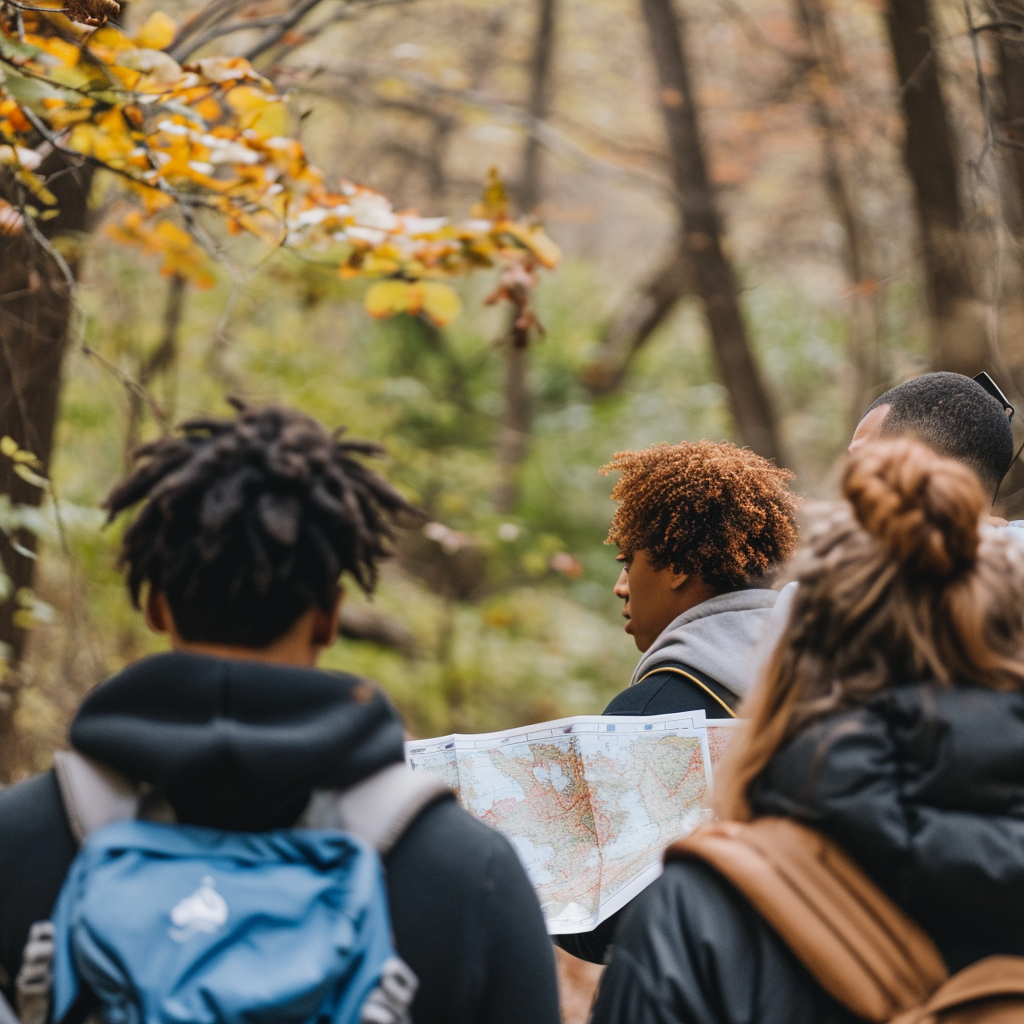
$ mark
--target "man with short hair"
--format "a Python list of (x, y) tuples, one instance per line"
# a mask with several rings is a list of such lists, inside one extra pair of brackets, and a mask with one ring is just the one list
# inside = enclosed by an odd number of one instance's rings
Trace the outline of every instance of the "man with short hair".
[(960, 461), (977, 473), (993, 501), (1000, 483), (1008, 470), (1013, 458), (1013, 437), (1009, 418), (1003, 404), (974, 379), (952, 372), (935, 372), (909, 380), (885, 392), (869, 408), (857, 426), (849, 448), (851, 452), (874, 439), (913, 436), (940, 454)]
[[(242, 408), (234, 419), (201, 418), (138, 450), (136, 469), (113, 490), (106, 504), (112, 519), (141, 502), (143, 506), (125, 534), (121, 554), (132, 599), (154, 629), (169, 635), (172, 651), (130, 665), (87, 696), (70, 727), (70, 740), (77, 753), (125, 778), (140, 794), (167, 802), (178, 822), (243, 833), (295, 827), (316, 792), (344, 792), (403, 761), (403, 724), (390, 702), (374, 685), (353, 675), (317, 671), (314, 664), (335, 635), (345, 573), (370, 592), (379, 561), (388, 554), (394, 517), (417, 512), (360, 458), (381, 451), (376, 445), (337, 437), (308, 416), (278, 408)], [(553, 954), (536, 897), (510, 843), (464, 811), (449, 794), (423, 807), (383, 859), (396, 951), (419, 980), (410, 1019), (417, 1024), (557, 1024), (559, 1016)], [(12, 1002), (30, 926), (48, 917), (78, 847), (54, 770), (0, 792), (0, 990)]]

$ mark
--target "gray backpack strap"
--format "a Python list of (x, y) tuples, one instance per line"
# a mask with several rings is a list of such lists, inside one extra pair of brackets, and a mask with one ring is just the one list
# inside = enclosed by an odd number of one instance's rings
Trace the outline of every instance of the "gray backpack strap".
[(58, 751), (54, 756), (54, 768), (65, 811), (74, 837), (80, 846), (88, 836), (99, 829), (115, 822), (140, 818), (171, 823), (176, 821), (173, 810), (167, 801), (145, 791), (145, 787), (136, 787), (127, 778), (75, 751)]
[(21, 1024), (15, 1012), (6, 998), (0, 990), (0, 1024)]
[[(135, 788), (127, 779), (74, 751), (61, 751), (54, 754), (54, 770), (65, 812), (74, 839), (80, 846), (90, 834), (109, 823), (138, 817), (142, 801)], [(0, 993), (0, 1024), (45, 1024), (49, 1013), (54, 951), (54, 928), (50, 921), (40, 921), (31, 925), (15, 985), (17, 1008), (17, 1015)]]
[(49, 921), (40, 921), (31, 925), (26, 945), (23, 952), (22, 964), (16, 980), (16, 1000), (20, 1024), (45, 1024), (49, 1015), (50, 997), (52, 985), (52, 967), (55, 951), (55, 933), (53, 924)]
[(341, 829), (371, 845), (383, 856), (390, 852), (406, 829), (425, 807), (452, 792), (439, 776), (431, 773), (414, 772), (402, 761), (387, 767), (344, 791), (327, 790), (315, 792), (300, 823), (304, 827)]
[(102, 827), (117, 821), (133, 819), (139, 815), (140, 797), (134, 786), (124, 777), (72, 750), (56, 752), (54, 756), (54, 768), (65, 811), (74, 837), (80, 845), (92, 833)]

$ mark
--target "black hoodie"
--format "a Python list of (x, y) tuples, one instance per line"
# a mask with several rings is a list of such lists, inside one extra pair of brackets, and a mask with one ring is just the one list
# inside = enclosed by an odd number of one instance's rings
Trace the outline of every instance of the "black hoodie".
[[(799, 735), (772, 760), (751, 791), (754, 813), (787, 816), (816, 827), (841, 844), (863, 869), (932, 936), (952, 972), (990, 954), (1024, 954), (1024, 694), (917, 684), (884, 693), (863, 708), (827, 718)], [(823, 992), (770, 928), (722, 878), (701, 862), (670, 863), (663, 876), (635, 900), (617, 933), (615, 953), (604, 979), (592, 1024), (844, 1024), (855, 1019)]]
[[(177, 653), (147, 658), (117, 675), (86, 697), (71, 727), (71, 744), (80, 752), (167, 797), (181, 821), (249, 832), (291, 826), (301, 814), (313, 789), (342, 789), (403, 758), (403, 726), (392, 705), (374, 685), (349, 675)], [(555, 1024), (559, 1019), (553, 955), (536, 898), (509, 842), (459, 808), (453, 799), (443, 799), (424, 809), (383, 862), (397, 950), (421, 981), (412, 1013), (415, 1024)], [(52, 771), (0, 792), (0, 984), (10, 997), (30, 923), (47, 918), (76, 850)]]

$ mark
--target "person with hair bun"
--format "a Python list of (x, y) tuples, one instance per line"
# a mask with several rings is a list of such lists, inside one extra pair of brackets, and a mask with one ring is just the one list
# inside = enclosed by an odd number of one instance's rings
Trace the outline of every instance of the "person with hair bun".
[[(844, 503), (814, 531), (795, 564), (797, 587), (781, 639), (741, 714), (748, 720), (716, 778), (714, 800), (724, 834), (754, 827), (761, 818), (781, 818), (809, 826), (840, 847), (880, 891), (927, 934), (951, 973), (995, 954), (1024, 955), (1024, 552), (1008, 532), (985, 524), (988, 490), (964, 463), (942, 457), (917, 441), (902, 439), (868, 444), (851, 454), (843, 479)], [(745, 897), (684, 843), (658, 880), (634, 900), (616, 934), (616, 946), (591, 1019), (596, 1024), (849, 1024), (860, 1019), (828, 993)]]

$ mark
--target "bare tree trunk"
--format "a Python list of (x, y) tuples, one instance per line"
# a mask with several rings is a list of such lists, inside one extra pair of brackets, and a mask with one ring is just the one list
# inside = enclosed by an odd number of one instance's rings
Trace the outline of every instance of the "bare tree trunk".
[(904, 159), (914, 190), (929, 304), (932, 317), (931, 360), (934, 368), (972, 375), (985, 367), (985, 314), (971, 270), (971, 257), (960, 190), (959, 161), (949, 115), (941, 89), (934, 23), (928, 0), (887, 0), (886, 21), (896, 67), (905, 121)]
[(773, 411), (750, 345), (732, 267), (722, 248), (723, 227), (708, 173), (694, 92), (686, 59), (685, 20), (674, 8), (671, 0), (640, 0), (659, 81), (660, 101), (671, 153), (673, 177), (681, 223), (682, 252), (692, 267), (695, 291), (702, 301), (720, 377), (727, 391), (731, 411), (743, 441), (759, 453), (780, 463), (784, 461)]
[(870, 229), (861, 212), (863, 208), (851, 145), (843, 115), (835, 109), (833, 97), (838, 94), (843, 78), (841, 57), (822, 0), (795, 0), (796, 19), (808, 44), (812, 75), (809, 79), (813, 114), (821, 138), (824, 176), (826, 189), (845, 236), (844, 262), (851, 289), (850, 323), (847, 346), (852, 375), (849, 391), (850, 420), (854, 425), (874, 398), (882, 378), (881, 363), (882, 303), (878, 285), (874, 245)]
[[(513, 300), (506, 352), (504, 404), (496, 454), (499, 480), (494, 496), (495, 509), (500, 513), (508, 513), (514, 509), (518, 497), (520, 469), (528, 454), (530, 426), (530, 403), (527, 380), (531, 320), (527, 315), (532, 276), (528, 274), (512, 287), (512, 292), (520, 296), (521, 301)], [(533, 118), (546, 118), (550, 105), (551, 73), (556, 28), (557, 0), (538, 0), (538, 17), (531, 67), (531, 84), (528, 110)], [(533, 134), (527, 134), (524, 146), (518, 200), (523, 212), (534, 211), (542, 200), (541, 151)]]
[(999, 100), (998, 119), (1000, 151), (998, 155), (1010, 188), (1004, 190), (1004, 212), (1008, 228), (1018, 241), (1024, 240), (1024, 5), (1010, 0), (991, 0), (992, 19), (1003, 26), (995, 34), (999, 73)]
[[(531, 87), (528, 109), (530, 116), (537, 120), (545, 120), (550, 108), (551, 78), (556, 28), (557, 0), (538, 0), (537, 13), (537, 24), (531, 66)], [(541, 169), (541, 147), (534, 133), (528, 133), (525, 141), (518, 199), (520, 210), (524, 213), (533, 212), (542, 200)]]
[(993, 261), (995, 288), (990, 338), (992, 365), (999, 374), (1001, 385), (1012, 394), (1021, 395), (1024, 378), (1024, 5), (1018, 0), (988, 0), (989, 21), (997, 27), (985, 34), (992, 43), (998, 69), (998, 79), (988, 83), (989, 110), (995, 146), (992, 156), (998, 181), (1001, 222), (995, 226), (996, 238), (1002, 257)]
[(512, 325), (506, 351), (504, 406), (497, 447), (498, 483), (494, 498), (495, 509), (502, 514), (512, 512), (518, 498), (520, 469), (527, 455), (530, 429), (530, 408), (527, 378), (529, 343), (529, 331), (516, 327), (517, 311), (513, 310)]
[[(175, 274), (170, 278), (164, 312), (162, 339), (159, 344), (142, 362), (135, 378), (141, 389), (147, 389), (156, 376), (162, 373), (174, 373), (177, 362), (181, 320), (187, 283), (186, 278), (179, 274)], [(130, 466), (132, 453), (139, 442), (142, 414), (144, 410), (144, 399), (141, 391), (133, 389), (128, 392), (128, 411), (125, 438), (125, 462)], [(164, 409), (168, 420), (174, 415), (170, 409)]]
[(429, 192), (432, 206), (435, 210), (441, 209), (448, 190), (448, 182), (446, 170), (446, 164), (449, 144), (454, 131), (458, 126), (457, 118), (450, 115), (439, 115), (434, 121), (425, 160)]
[(676, 242), (670, 254), (647, 281), (643, 283), (611, 321), (604, 333), (601, 344), (594, 358), (585, 370), (585, 383), (593, 395), (606, 395), (614, 392), (621, 386), (635, 356), (668, 316), (682, 297), (693, 292), (693, 276), (689, 261), (680, 244)]
[[(0, 437), (9, 436), (40, 459), (46, 473), (49, 469), (60, 391), (62, 363), (74, 301), (60, 266), (26, 229), (19, 234), (0, 236)], [(10, 539), (0, 532), (0, 560), (13, 585), (10, 596), (0, 606), (0, 642), (4, 647), (10, 671), (0, 683), (0, 784), (9, 781), (19, 758), (15, 722), (19, 693), (18, 667), (28, 634), (16, 622), (18, 592), (32, 587), (35, 561), (17, 551)], [(87, 224), (87, 199), (91, 176), (87, 170), (66, 168), (62, 157), (55, 154), (47, 158), (39, 171), (52, 176), (49, 187), (59, 201), (59, 216), (39, 223), (37, 229), (47, 238), (84, 232)], [(10, 460), (0, 459), (0, 492), (15, 505), (39, 506), (44, 492), (15, 475)], [(0, 177), (0, 195), (19, 203), (18, 186), (7, 177)], [(20, 547), (34, 552), (35, 537), (21, 530), (15, 539)]]

